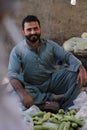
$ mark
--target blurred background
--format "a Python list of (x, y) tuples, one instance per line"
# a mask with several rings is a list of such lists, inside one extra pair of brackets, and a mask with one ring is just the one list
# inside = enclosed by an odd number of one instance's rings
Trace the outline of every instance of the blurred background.
[(60, 44), (61, 44), (66, 40), (73, 36), (80, 36), (83, 32), (87, 31), (87, 0), (78, 0), (76, 1), (76, 5), (74, 6), (70, 4), (71, 0), (37, 0), (25, 0), (20, 3), (23, 5), (22, 10), (17, 12), (15, 17), (18, 26), (21, 27), (21, 22), (24, 17), (29, 14), (33, 14), (38, 16), (41, 22), (42, 30), (42, 37), (49, 38), (53, 40), (54, 40)]

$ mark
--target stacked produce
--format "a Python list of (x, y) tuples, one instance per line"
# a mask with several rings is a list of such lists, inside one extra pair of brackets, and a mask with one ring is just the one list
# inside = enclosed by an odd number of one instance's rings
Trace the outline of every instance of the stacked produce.
[(77, 44), (82, 43), (81, 38), (77, 37), (73, 37), (69, 39), (63, 43), (63, 48), (67, 51), (73, 52), (74, 50), (74, 48)]
[(85, 33), (82, 33), (81, 37), (83, 38), (87, 38), (87, 32), (83, 32)]
[(87, 53), (87, 33), (85, 32), (80, 36), (82, 37), (73, 37), (64, 42), (63, 46), (66, 51), (73, 52), (78, 52)]
[(40, 110), (34, 115), (32, 117), (34, 125), (34, 130), (80, 130), (80, 129), (84, 124), (85, 123), (81, 120), (75, 117), (75, 116), (77, 112), (77, 110), (71, 110), (67, 112), (63, 112), (65, 111), (63, 109), (59, 109), (58, 113), (56, 114), (50, 112), (40, 111)]

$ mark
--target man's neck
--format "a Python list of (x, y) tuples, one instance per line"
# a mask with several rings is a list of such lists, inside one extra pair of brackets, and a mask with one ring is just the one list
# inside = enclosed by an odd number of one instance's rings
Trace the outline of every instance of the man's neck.
[(26, 40), (28, 45), (33, 49), (35, 49), (33, 50), (37, 49), (40, 44), (40, 41), (39, 40), (34, 43), (30, 42), (31, 41)]

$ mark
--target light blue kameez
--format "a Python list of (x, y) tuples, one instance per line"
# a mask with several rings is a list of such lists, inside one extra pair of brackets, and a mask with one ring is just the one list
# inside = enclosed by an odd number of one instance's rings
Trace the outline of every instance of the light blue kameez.
[[(81, 62), (70, 53), (65, 51), (64, 49), (54, 42), (50, 40), (41, 40), (41, 43), (37, 50), (32, 50), (26, 42), (26, 40), (23, 40), (23, 41), (15, 46), (12, 51), (10, 56), (8, 70), (8, 76), (10, 79), (15, 78), (21, 81), (21, 82), (24, 86), (25, 90), (33, 97), (35, 105), (36, 104), (38, 104), (43, 103), (51, 99), (51, 93), (60, 94), (64, 94), (64, 98), (62, 104), (61, 104), (64, 109), (68, 109), (66, 108), (73, 104), (72, 103), (72, 102), (76, 97), (80, 91), (80, 90), (77, 84), (76, 83), (78, 69), (81, 64)], [(67, 64), (69, 66), (66, 68), (64, 68), (60, 70), (56, 70), (56, 66), (59, 60), (60, 60)]]

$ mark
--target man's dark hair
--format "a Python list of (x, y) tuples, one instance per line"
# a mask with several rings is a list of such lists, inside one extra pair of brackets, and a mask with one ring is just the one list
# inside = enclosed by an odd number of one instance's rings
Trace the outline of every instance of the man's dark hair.
[(40, 22), (38, 18), (36, 16), (32, 15), (29, 15), (23, 19), (22, 24), (22, 28), (24, 31), (24, 26), (25, 22), (38, 22), (39, 26), (40, 26)]

